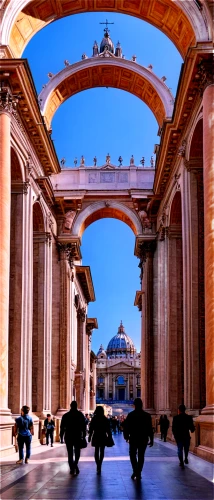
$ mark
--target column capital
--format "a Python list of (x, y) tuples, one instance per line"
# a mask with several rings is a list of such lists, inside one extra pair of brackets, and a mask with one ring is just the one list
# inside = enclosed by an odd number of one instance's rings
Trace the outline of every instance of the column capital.
[(0, 113), (6, 113), (10, 115), (11, 116), (16, 110), (19, 99), (19, 96), (13, 94), (8, 84), (4, 82), (0, 82)]
[(73, 267), (73, 261), (75, 257), (76, 253), (76, 247), (74, 243), (60, 243), (58, 240), (57, 244), (60, 257), (60, 260), (67, 260), (71, 268)]
[(86, 310), (83, 306), (82, 308), (80, 307), (77, 312), (77, 316), (83, 324), (85, 322), (86, 318)]
[(198, 90), (201, 96), (202, 96), (207, 87), (213, 84), (214, 84), (213, 67), (213, 60), (212, 55), (210, 58), (206, 59), (202, 58), (199, 64), (198, 63), (198, 68), (197, 72), (195, 76), (198, 82)]

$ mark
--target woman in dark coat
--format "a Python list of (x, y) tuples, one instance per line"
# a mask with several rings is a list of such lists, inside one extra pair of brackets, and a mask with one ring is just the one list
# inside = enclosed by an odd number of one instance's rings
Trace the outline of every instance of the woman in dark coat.
[(91, 421), (89, 431), (88, 442), (90, 442), (92, 437), (92, 446), (95, 447), (95, 453), (94, 455), (97, 466), (97, 474), (101, 474), (101, 468), (104, 457), (104, 452), (106, 444), (106, 440), (107, 438), (111, 439), (112, 437), (111, 433), (109, 420), (104, 416), (104, 410), (102, 406), (98, 406), (96, 409), (95, 414)]

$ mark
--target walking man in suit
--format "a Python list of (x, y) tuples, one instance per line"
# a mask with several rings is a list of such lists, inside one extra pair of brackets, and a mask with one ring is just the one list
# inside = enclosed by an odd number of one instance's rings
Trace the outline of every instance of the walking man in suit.
[(144, 462), (144, 456), (148, 443), (151, 448), (153, 445), (153, 433), (151, 415), (142, 409), (143, 404), (141, 398), (136, 398), (134, 401), (135, 410), (129, 413), (125, 421), (124, 426), (124, 437), (127, 442), (129, 442), (129, 449), (130, 459), (133, 470), (131, 477), (133, 479), (141, 480), (141, 473), (143, 468)]
[[(68, 454), (68, 461), (70, 469), (70, 473), (76, 475), (80, 473), (79, 469), (78, 464), (80, 456), (81, 439), (86, 437), (86, 425), (85, 418), (82, 412), (78, 411), (76, 401), (72, 401), (70, 407), (70, 411), (64, 414), (62, 418), (60, 432), (60, 438), (62, 443), (64, 437)], [(73, 460), (73, 455), (76, 457)]]
[[(190, 431), (192, 434), (195, 430), (192, 417), (185, 413), (186, 408), (184, 404), (181, 404), (178, 409), (178, 414), (173, 418), (172, 431), (174, 435), (177, 444), (178, 456), (181, 468), (184, 469), (184, 463), (188, 465), (188, 455), (190, 443)], [(183, 448), (184, 450), (185, 459), (183, 459)]]

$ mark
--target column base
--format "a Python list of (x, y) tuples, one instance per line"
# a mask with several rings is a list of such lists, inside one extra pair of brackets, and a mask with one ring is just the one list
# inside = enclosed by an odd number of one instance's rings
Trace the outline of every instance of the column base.
[(15, 448), (13, 442), (13, 436), (12, 429), (15, 423), (14, 418), (13, 420), (12, 415), (10, 409), (0, 409), (0, 457), (6, 456), (11, 454), (11, 453), (15, 452)]
[(201, 415), (214, 415), (214, 405), (208, 405), (201, 410)]
[(62, 408), (59, 408), (57, 411), (56, 416), (55, 414), (55, 418), (57, 418), (61, 419), (64, 414), (70, 410), (70, 408), (66, 409)]
[(195, 432), (195, 445), (192, 451), (197, 455), (204, 459), (209, 461), (213, 463), (214, 461), (214, 420), (213, 415), (199, 415), (194, 421), (196, 429)]

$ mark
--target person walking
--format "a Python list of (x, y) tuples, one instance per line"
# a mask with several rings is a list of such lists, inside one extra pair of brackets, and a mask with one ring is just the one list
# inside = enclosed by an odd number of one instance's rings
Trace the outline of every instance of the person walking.
[(124, 438), (129, 444), (129, 449), (130, 459), (133, 470), (131, 477), (133, 479), (141, 480), (141, 473), (143, 468), (144, 462), (144, 455), (148, 444), (151, 448), (153, 445), (153, 433), (151, 415), (143, 410), (143, 406), (141, 398), (136, 398), (134, 401), (135, 410), (129, 413), (125, 421), (124, 426)]
[(160, 425), (161, 437), (161, 441), (163, 437), (164, 442), (166, 442), (166, 439), (169, 426), (169, 418), (168, 420), (167, 415), (162, 415), (160, 419)]
[(53, 419), (51, 419), (51, 415), (49, 414), (47, 414), (47, 417), (44, 422), (44, 426), (46, 431), (46, 445), (48, 446), (49, 442), (49, 438), (50, 436), (51, 446), (52, 448), (53, 446), (53, 439), (55, 424)]
[[(192, 416), (185, 413), (186, 408), (184, 404), (181, 404), (178, 408), (178, 415), (174, 416), (172, 426), (172, 431), (176, 441), (177, 445), (177, 451), (179, 460), (181, 468), (184, 469), (184, 463), (188, 465), (188, 456), (190, 444), (190, 430), (192, 434), (195, 430), (193, 422)], [(183, 449), (185, 458), (184, 460), (183, 456)]]
[(15, 463), (19, 464), (23, 464), (24, 458), (24, 444), (26, 447), (26, 452), (25, 463), (28, 463), (31, 453), (31, 446), (32, 436), (34, 433), (33, 421), (32, 417), (28, 415), (30, 410), (29, 406), (24, 405), (21, 409), (21, 416), (15, 419), (15, 428), (14, 430), (15, 434), (18, 434), (18, 438), (17, 438), (19, 454), (19, 460)]
[[(60, 439), (62, 443), (64, 438), (67, 449), (68, 455), (68, 461), (70, 469), (70, 474), (78, 475), (80, 471), (79, 470), (78, 464), (80, 456), (81, 440), (86, 437), (86, 425), (85, 418), (82, 412), (78, 411), (76, 401), (72, 401), (70, 405), (70, 411), (64, 414), (62, 418), (60, 430)], [(75, 459), (73, 459), (73, 455), (75, 455)]]
[(94, 456), (97, 467), (97, 474), (100, 475), (101, 473), (101, 469), (105, 451), (105, 447), (107, 443), (107, 438), (111, 443), (112, 447), (114, 443), (112, 437), (109, 420), (104, 415), (104, 410), (102, 406), (97, 406), (95, 413), (90, 423), (88, 439), (88, 442), (92, 441), (92, 446), (95, 447), (95, 452)]

